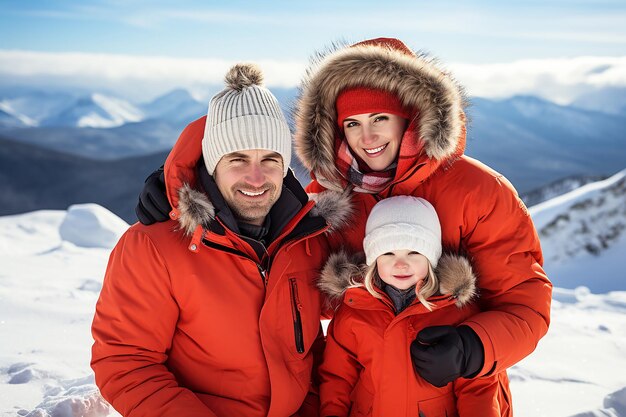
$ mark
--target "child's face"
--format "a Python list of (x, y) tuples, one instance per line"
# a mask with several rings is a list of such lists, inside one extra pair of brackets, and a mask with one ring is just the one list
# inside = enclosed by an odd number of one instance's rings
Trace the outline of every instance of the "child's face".
[(379, 256), (376, 260), (378, 273), (381, 279), (387, 284), (402, 290), (410, 287), (421, 282), (428, 275), (428, 259), (418, 252), (406, 250), (396, 250)]

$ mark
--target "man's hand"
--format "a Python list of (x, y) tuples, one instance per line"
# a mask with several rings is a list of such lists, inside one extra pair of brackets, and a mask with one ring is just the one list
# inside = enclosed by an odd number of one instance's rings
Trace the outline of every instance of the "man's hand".
[(419, 332), (416, 338), (411, 344), (410, 351), (415, 372), (428, 382), (437, 387), (442, 387), (460, 377), (470, 378), (479, 372), (483, 365), (484, 353), (482, 343), (474, 331), (468, 326), (432, 326), (424, 329)]
[(169, 219), (169, 213), (172, 208), (166, 195), (163, 165), (161, 167), (149, 175), (146, 179), (142, 190), (139, 196), (139, 200), (135, 210), (136, 215), (139, 221), (146, 226), (157, 222), (162, 222)]

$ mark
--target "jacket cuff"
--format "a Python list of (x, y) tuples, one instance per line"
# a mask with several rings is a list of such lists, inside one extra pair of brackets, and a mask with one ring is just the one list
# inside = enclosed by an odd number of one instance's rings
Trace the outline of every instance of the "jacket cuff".
[(478, 372), (482, 370), (484, 362), (484, 349), (481, 340), (473, 330), (472, 328), (466, 325), (460, 325), (457, 329), (461, 338), (462, 339), (465, 353), (466, 361), (463, 377), (471, 379), (478, 375)]
[(483, 353), (484, 355), (482, 368), (472, 376), (476, 377), (489, 375), (493, 373), (496, 367), (494, 347), (492, 342), (488, 334), (480, 324), (476, 322), (469, 321), (461, 324), (471, 328), (481, 341), (483, 348)]

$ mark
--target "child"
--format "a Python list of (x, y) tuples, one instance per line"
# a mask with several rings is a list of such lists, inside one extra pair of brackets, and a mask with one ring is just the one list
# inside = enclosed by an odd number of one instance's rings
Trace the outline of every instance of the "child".
[[(457, 325), (479, 311), (472, 301), (475, 296), (476, 279), (466, 258), (449, 255), (442, 256), (441, 230), (437, 214), (433, 206), (421, 197), (399, 196), (385, 199), (376, 204), (367, 219), (364, 246), (367, 268), (360, 283), (356, 273), (358, 268), (347, 260), (345, 253), (331, 256), (322, 273), (319, 287), (333, 299), (344, 298), (328, 328), (326, 349), (320, 371), (321, 416), (406, 416), (435, 417), (444, 416), (479, 417), (511, 416), (511, 411), (503, 387), (509, 386), (505, 372), (472, 380), (461, 378), (441, 387), (432, 386), (413, 371), (409, 349), (419, 331), (428, 326)], [(462, 355), (462, 342), (458, 349)]]

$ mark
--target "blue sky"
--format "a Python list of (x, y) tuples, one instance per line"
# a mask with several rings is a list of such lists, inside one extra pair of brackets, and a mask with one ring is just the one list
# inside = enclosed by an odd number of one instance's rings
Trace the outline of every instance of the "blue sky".
[(585, 55), (617, 56), (626, 53), (626, 1), (539, 0), (535, 1), (366, 1), (319, 1), (309, 2), (287, 1), (146, 1), (105, 0), (91, 1), (12, 1), (0, 0), (0, 49), (52, 52), (81, 52), (187, 58), (218, 58), (232, 60), (256, 60), (263, 59), (304, 60), (313, 52), (338, 39), (353, 41), (380, 36), (398, 37), (413, 47), (427, 50), (442, 59), (470, 63), (508, 62), (515, 59), (569, 57)]
[(442, 1), (282, 1), (250, 1), (234, 0), (223, 2), (193, 0), (170, 2), (159, 0), (104, 0), (86, 1), (0, 0), (0, 88), (17, 85), (65, 88), (69, 86), (121, 95), (134, 100), (146, 100), (177, 87), (187, 88), (201, 98), (219, 86), (228, 67), (239, 61), (253, 61), (260, 64), (265, 73), (267, 86), (292, 88), (298, 85), (310, 56), (337, 41), (352, 42), (375, 37), (397, 37), (413, 49), (428, 52), (448, 67), (473, 94), (485, 97), (505, 97), (515, 94), (535, 94), (560, 103), (569, 103), (579, 95), (595, 89), (626, 87), (626, 1), (622, 0)]

